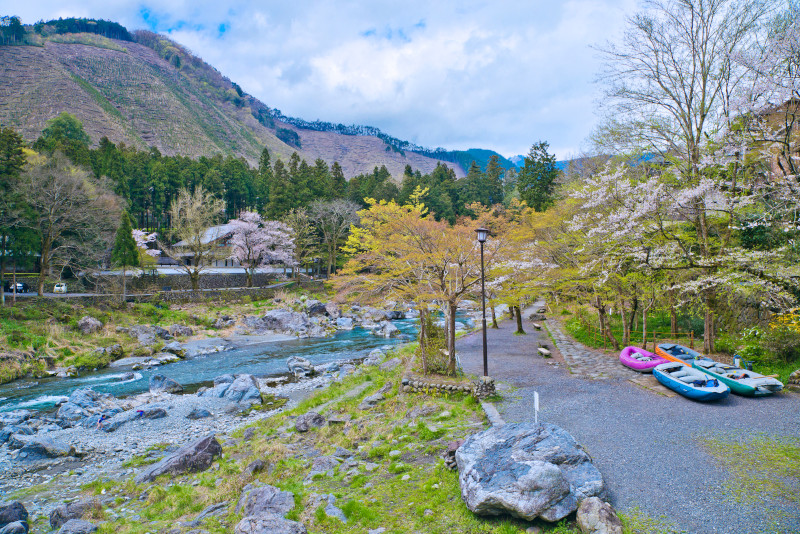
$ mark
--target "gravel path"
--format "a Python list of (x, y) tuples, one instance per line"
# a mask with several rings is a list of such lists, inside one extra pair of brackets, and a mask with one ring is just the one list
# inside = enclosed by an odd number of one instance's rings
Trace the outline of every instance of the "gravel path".
[[(540, 395), (540, 420), (557, 424), (570, 432), (592, 457), (605, 478), (611, 503), (622, 511), (638, 510), (654, 518), (665, 517), (681, 530), (695, 534), (708, 533), (743, 534), (800, 532), (800, 511), (794, 506), (781, 502), (766, 502), (756, 507), (738, 504), (722, 489), (728, 475), (702, 447), (700, 440), (706, 436), (745, 437), (761, 433), (771, 436), (800, 436), (800, 394), (784, 393), (771, 397), (752, 399), (732, 395), (717, 404), (696, 403), (680, 396), (666, 397), (655, 391), (637, 386), (624, 377), (630, 374), (623, 368), (622, 373), (614, 372), (615, 358), (586, 348), (558, 334), (553, 335), (559, 351), (572, 372), (537, 355), (538, 342), (552, 343), (546, 331), (536, 331), (526, 322), (527, 336), (514, 336), (514, 324), (507, 321), (497, 330), (488, 330), (489, 373), (498, 383), (498, 390), (505, 398), (497, 407), (506, 422), (533, 422), (533, 391)], [(482, 338), (479, 330), (458, 340), (457, 349), (464, 372), (482, 375)], [(606, 372), (592, 372), (592, 361), (597, 362), (597, 368)]]

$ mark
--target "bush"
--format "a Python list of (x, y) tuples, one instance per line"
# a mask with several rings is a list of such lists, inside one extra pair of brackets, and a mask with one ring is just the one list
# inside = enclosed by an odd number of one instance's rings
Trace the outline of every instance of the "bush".
[(427, 362), (427, 371), (431, 374), (446, 374), (448, 370), (449, 357), (446, 354), (447, 343), (444, 329), (435, 325), (430, 314), (428, 314), (425, 319), (426, 343), (425, 341), (426, 349), (424, 352), (421, 346), (417, 347), (416, 354)]
[(771, 327), (764, 333), (763, 345), (776, 360), (786, 363), (794, 362), (800, 360), (800, 332), (793, 326), (779, 324)]

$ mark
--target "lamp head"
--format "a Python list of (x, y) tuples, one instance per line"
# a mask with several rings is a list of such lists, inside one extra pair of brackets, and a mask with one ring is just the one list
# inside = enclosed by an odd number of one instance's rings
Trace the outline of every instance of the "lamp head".
[(479, 242), (484, 243), (487, 239), (489, 232), (489, 230), (483, 227), (482, 227), (475, 230), (477, 234), (477, 238)]

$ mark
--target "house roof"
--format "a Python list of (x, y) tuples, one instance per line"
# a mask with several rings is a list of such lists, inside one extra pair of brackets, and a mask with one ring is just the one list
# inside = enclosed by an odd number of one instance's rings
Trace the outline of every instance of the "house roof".
[[(230, 222), (225, 224), (211, 227), (206, 230), (201, 238), (201, 243), (205, 244), (222, 239), (232, 234), (235, 226)], [(178, 247), (183, 247), (188, 245), (187, 240), (181, 240), (173, 246)]]

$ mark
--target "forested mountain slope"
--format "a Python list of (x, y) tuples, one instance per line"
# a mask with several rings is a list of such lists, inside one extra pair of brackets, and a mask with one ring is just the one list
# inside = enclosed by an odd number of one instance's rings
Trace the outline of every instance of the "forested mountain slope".
[[(398, 179), (407, 165), (424, 173), (432, 172), (439, 160), (416, 153), (395, 149), (378, 137), (369, 135), (344, 135), (336, 132), (305, 129), (274, 119), (276, 113), (179, 45), (159, 35), (142, 31), (133, 33), (132, 41), (111, 39), (94, 33), (35, 33), (27, 26), (26, 45), (0, 46), (0, 124), (13, 127), (31, 142), (38, 137), (49, 120), (65, 110), (79, 118), (95, 145), (104, 135), (111, 140), (142, 148), (155, 147), (165, 155), (210, 156), (218, 153), (243, 157), (255, 165), (265, 145), (274, 156), (286, 159), (296, 151), (309, 162), (321, 157), (330, 164), (338, 160), (346, 177), (369, 172), (382, 164)], [(459, 176), (465, 175), (462, 167), (449, 162)]]

